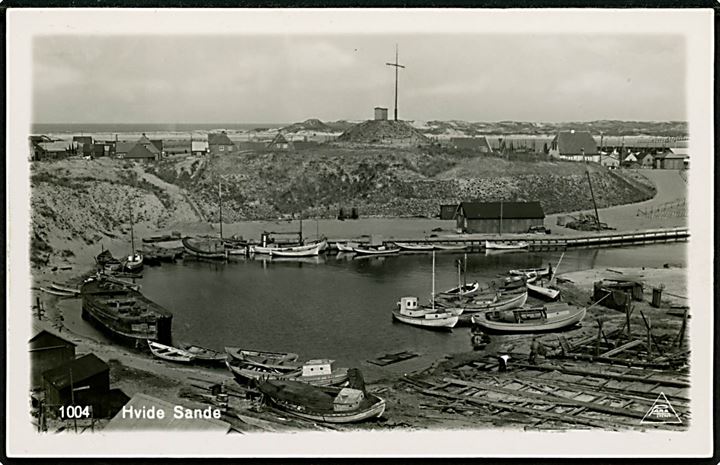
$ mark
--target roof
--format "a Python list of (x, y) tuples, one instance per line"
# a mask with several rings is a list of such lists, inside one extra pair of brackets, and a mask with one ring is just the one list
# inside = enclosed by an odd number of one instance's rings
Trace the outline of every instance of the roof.
[(136, 142), (117, 142), (116, 145), (116, 150), (115, 150), (117, 154), (130, 152), (129, 151), (136, 145)]
[(160, 151), (164, 150), (163, 149), (163, 140), (151, 140), (152, 145), (158, 149)]
[(152, 142), (145, 134), (144, 132), (141, 137), (136, 141), (136, 143), (141, 144), (151, 144)]
[(30, 350), (38, 349), (53, 348), (59, 346), (76, 346), (76, 344), (53, 333), (47, 330), (43, 329), (29, 340)]
[(540, 202), (534, 201), (532, 202), (463, 202), (459, 205), (467, 219), (501, 219), (523, 219), (546, 218)]
[(208, 133), (208, 145), (235, 145), (229, 138), (226, 133)]
[(83, 144), (87, 143), (91, 143), (94, 141), (93, 140), (92, 136), (73, 136), (73, 142), (83, 143)]
[(279, 132), (268, 145), (268, 147), (272, 147), (273, 145), (284, 144), (289, 144), (289, 142), (285, 136), (281, 133)]
[(199, 141), (194, 140), (192, 141), (191, 142), (191, 151), (206, 151), (208, 147), (208, 141), (203, 140), (199, 140)]
[(456, 147), (463, 148), (480, 148), (484, 147), (491, 150), (490, 144), (486, 136), (482, 136), (480, 137), (468, 137), (450, 138), (450, 143)]
[(687, 147), (679, 147), (675, 148), (671, 148), (670, 150), (673, 154), (677, 155), (688, 156), (689, 152)]
[[(671, 149), (673, 150), (660, 153), (655, 155), (655, 159), (682, 159), (689, 158), (689, 155), (687, 153), (687, 149), (682, 148), (678, 149)], [(676, 150), (680, 152), (680, 153), (675, 152)]]
[(147, 430), (176, 431), (214, 431), (224, 433), (231, 431), (231, 424), (217, 419), (191, 418), (174, 418), (174, 408), (178, 405), (139, 392), (124, 406), (135, 409), (148, 411), (154, 406), (156, 411), (164, 410), (164, 418), (160, 419), (138, 418), (123, 414), (122, 409), (112, 418), (102, 431), (110, 431), (137, 430), (143, 431)]
[(150, 158), (155, 159), (158, 152), (157, 148), (151, 144), (147, 145), (143, 144), (135, 144), (135, 146), (129, 150), (125, 156), (125, 158), (138, 158), (136, 159), (145, 158)]
[(553, 140), (553, 142), (557, 141), (558, 151), (562, 154), (571, 154), (580, 155), (584, 150), (585, 155), (596, 155), (598, 152), (597, 142), (588, 131), (560, 131)]
[(109, 366), (103, 361), (93, 354), (89, 354), (80, 357), (52, 369), (48, 370), (43, 373), (43, 378), (58, 389), (62, 389), (71, 385), (71, 378), (73, 383), (78, 383), (105, 371), (109, 371)]
[(69, 150), (73, 145), (72, 143), (65, 141), (56, 141), (54, 142), (42, 142), (37, 145), (47, 152), (64, 152)]

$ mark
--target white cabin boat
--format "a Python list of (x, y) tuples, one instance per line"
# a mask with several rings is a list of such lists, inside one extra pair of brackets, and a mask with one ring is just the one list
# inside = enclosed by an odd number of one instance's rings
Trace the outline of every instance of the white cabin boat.
[(429, 310), (425, 307), (418, 306), (418, 297), (402, 297), (397, 304), (398, 308), (392, 312), (394, 318), (401, 322), (412, 325), (430, 328), (438, 328), (451, 329), (456, 325), (462, 312), (462, 308), (458, 311), (457, 307), (451, 309), (447, 308)]

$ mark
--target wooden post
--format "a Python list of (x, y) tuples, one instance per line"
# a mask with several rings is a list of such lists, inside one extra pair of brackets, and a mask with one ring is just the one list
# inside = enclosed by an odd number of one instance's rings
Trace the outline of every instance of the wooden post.
[(602, 329), (603, 324), (601, 319), (596, 320), (596, 321), (598, 325), (598, 333), (595, 346), (595, 356), (598, 356), (600, 352), (600, 343), (603, 332)]
[(678, 337), (677, 347), (681, 348), (683, 346), (684, 342), (684, 337), (686, 329), (689, 308), (685, 308), (683, 317), (683, 321), (681, 327)]
[(652, 357), (652, 342), (651, 323), (650, 321), (646, 321), (647, 337), (647, 347), (648, 355)]
[(628, 298), (626, 302), (626, 320), (625, 325), (626, 323), (627, 337), (629, 341), (631, 338), (631, 327), (630, 323), (631, 307), (631, 300), (628, 294)]

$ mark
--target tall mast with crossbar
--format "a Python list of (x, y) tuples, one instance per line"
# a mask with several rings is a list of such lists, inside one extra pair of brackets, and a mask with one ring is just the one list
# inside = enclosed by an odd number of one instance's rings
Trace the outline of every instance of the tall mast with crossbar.
[(386, 65), (395, 67), (395, 95), (394, 116), (394, 120), (397, 121), (398, 117), (398, 72), (399, 68), (405, 68), (405, 66), (398, 63), (398, 47), (396, 43), (396, 58), (394, 63), (386, 63)]

